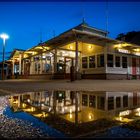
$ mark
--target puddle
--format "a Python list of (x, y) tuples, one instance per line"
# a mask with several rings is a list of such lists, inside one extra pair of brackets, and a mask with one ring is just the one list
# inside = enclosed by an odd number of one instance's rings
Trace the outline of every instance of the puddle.
[[(76, 91), (71, 91), (67, 90), (65, 91), (51, 91), (33, 92), (29, 92), (22, 94), (18, 94), (11, 96), (0, 97), (6, 102), (5, 107), (4, 105), (0, 108), (4, 108), (1, 114), (2, 114), (11, 120), (17, 119), (30, 124), (31, 127), (36, 129), (40, 133), (36, 137), (67, 137), (72, 134), (75, 136), (81, 134), (76, 130), (78, 129), (80, 130), (79, 126), (82, 127), (81, 135), (88, 132), (84, 127), (89, 127), (90, 132), (95, 129), (90, 126), (92, 122), (96, 122), (104, 119), (114, 121), (118, 121), (123, 123), (127, 123), (139, 118), (140, 114), (140, 92), (110, 92)], [(104, 126), (101, 124), (101, 130)], [(104, 125), (108, 125), (105, 122)]]

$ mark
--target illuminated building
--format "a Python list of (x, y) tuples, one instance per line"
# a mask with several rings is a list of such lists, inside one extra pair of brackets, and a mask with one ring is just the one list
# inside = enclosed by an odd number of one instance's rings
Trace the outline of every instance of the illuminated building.
[[(19, 76), (22, 78), (60, 79), (66, 79), (70, 78), (70, 67), (74, 65), (74, 70), (76, 79), (135, 79), (140, 79), (140, 46), (122, 41), (117, 40), (107, 37), (108, 32), (97, 29), (90, 26), (84, 22), (79, 25), (51, 39), (45, 42), (39, 44), (25, 51), (18, 55), (19, 63)], [(14, 53), (10, 60), (15, 60), (15, 56)]]

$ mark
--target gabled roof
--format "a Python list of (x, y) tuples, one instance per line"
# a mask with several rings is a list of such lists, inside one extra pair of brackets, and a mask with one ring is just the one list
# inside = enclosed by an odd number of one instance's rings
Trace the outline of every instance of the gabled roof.
[(66, 31), (51, 39), (46, 41), (47, 42), (43, 42), (42, 44), (50, 46), (53, 44), (60, 42), (65, 38), (65, 40), (66, 40), (74, 35), (74, 31), (76, 33), (78, 31), (84, 34), (84, 33), (86, 34), (93, 35), (105, 38), (108, 38), (106, 37), (108, 33), (107, 31), (106, 31), (95, 28), (94, 28), (90, 26), (84, 21), (82, 23)]
[(26, 50), (20, 49), (14, 49), (11, 54), (9, 58), (12, 58), (16, 53), (17, 52), (24, 52)]

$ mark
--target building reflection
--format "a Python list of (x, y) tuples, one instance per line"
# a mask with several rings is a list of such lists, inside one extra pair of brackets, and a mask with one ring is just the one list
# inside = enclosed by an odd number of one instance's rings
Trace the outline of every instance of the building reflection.
[(72, 91), (66, 90), (68, 91), (51, 91), (33, 92), (29, 92), (25, 94), (21, 94), (9, 97), (11, 107), (12, 107), (15, 112), (20, 111), (28, 112), (37, 117), (44, 117), (44, 118), (51, 114), (52, 115), (57, 115), (57, 116), (66, 120), (77, 124), (96, 120), (104, 118), (111, 119), (112, 119), (117, 116), (120, 116), (120, 120), (122, 116), (127, 115), (132, 112), (130, 110), (137, 113), (139, 117), (140, 115), (139, 116), (140, 107), (139, 109), (140, 103), (140, 92), (104, 92), (82, 91)]

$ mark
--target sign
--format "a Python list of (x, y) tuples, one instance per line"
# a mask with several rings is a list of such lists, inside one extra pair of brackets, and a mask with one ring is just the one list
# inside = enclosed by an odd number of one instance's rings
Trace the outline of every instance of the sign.
[(128, 50), (122, 49), (118, 49), (119, 52), (123, 53), (130, 54), (130, 51)]

